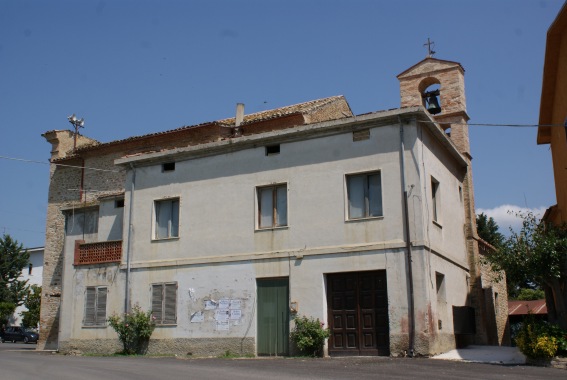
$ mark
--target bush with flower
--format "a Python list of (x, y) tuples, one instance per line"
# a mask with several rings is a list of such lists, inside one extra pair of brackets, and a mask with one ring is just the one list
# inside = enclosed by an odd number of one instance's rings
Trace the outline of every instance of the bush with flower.
[(119, 339), (123, 345), (123, 349), (122, 353), (126, 355), (141, 354), (145, 354), (147, 350), (149, 341), (155, 327), (155, 317), (153, 317), (151, 311), (144, 312), (139, 305), (135, 305), (132, 309), (130, 313), (127, 313), (123, 316), (115, 314), (108, 318), (109, 325), (117, 332)]
[(302, 353), (313, 357), (322, 356), (323, 350), (323, 345), (325, 341), (330, 335), (329, 329), (324, 327), (324, 323), (319, 321), (319, 319), (309, 318), (305, 316), (296, 316), (294, 319), (295, 326), (290, 335), (291, 339)]
[(557, 355), (565, 355), (567, 352), (567, 333), (557, 326), (544, 321), (536, 320), (533, 315), (529, 315), (524, 321), (515, 339), (515, 343), (523, 354), (532, 359), (549, 359)]

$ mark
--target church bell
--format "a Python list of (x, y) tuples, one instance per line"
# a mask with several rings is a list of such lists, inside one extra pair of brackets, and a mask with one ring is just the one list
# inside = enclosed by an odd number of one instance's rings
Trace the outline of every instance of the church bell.
[(426, 108), (430, 114), (435, 115), (441, 112), (441, 108), (439, 104), (438, 96), (440, 95), (439, 90), (436, 90), (432, 91), (426, 92), (422, 95), (425, 100), (425, 104)]

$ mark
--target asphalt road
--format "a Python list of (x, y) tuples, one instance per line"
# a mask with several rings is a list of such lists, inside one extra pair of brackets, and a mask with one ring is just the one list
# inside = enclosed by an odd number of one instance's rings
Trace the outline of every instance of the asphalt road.
[(121, 380), (130, 379), (134, 380), (199, 379), (215, 380), (266, 379), (272, 380), (289, 379), (299, 380), (308, 379), (445, 379), (547, 379), (567, 379), (567, 373), (563, 370), (524, 366), (507, 366), (424, 359), (394, 358), (355, 358), (307, 359), (291, 358), (283, 359), (184, 359), (169, 357), (150, 358), (142, 357), (90, 357), (68, 356), (34, 351), (35, 345), (11, 344), (0, 344), (0, 380), (77, 380)]

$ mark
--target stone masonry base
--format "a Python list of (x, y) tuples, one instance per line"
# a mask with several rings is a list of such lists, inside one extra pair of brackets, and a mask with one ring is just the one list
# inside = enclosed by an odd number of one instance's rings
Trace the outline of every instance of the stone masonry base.
[[(244, 356), (255, 355), (255, 342), (254, 338), (180, 338), (176, 339), (150, 339), (147, 355), (175, 355), (187, 357), (214, 357), (226, 354), (228, 352), (233, 355)], [(113, 354), (122, 351), (122, 345), (118, 339), (108, 339), (104, 340), (76, 340), (60, 341), (59, 346), (59, 351), (64, 354), (72, 353), (91, 354)]]

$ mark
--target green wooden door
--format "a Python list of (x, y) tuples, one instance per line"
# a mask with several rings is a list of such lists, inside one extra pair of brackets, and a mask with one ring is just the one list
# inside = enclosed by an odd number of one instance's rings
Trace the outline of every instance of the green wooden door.
[(258, 355), (266, 355), (273, 356), (288, 355), (289, 351), (289, 310), (288, 306), (289, 294), (289, 282), (288, 278), (280, 278), (276, 279), (257, 279), (257, 303), (258, 307), (257, 324), (257, 351)]

